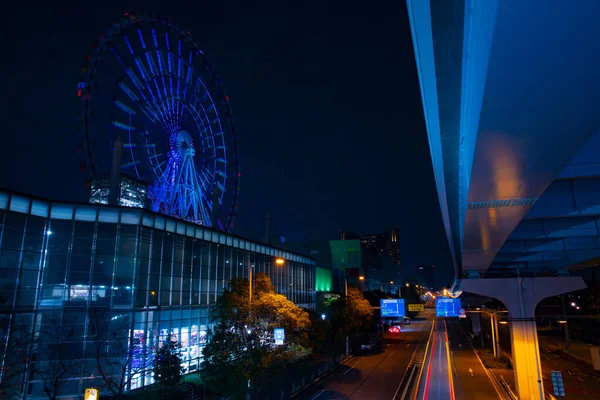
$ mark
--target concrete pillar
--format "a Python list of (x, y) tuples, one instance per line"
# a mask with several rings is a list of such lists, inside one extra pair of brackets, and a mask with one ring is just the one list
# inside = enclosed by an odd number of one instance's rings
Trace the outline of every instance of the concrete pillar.
[(511, 278), (471, 279), (463, 280), (460, 284), (460, 290), (486, 296), (490, 296), (502, 301), (508, 310), (508, 319), (511, 337), (513, 364), (517, 394), (521, 400), (544, 400), (544, 392), (538, 340), (535, 319), (535, 308), (540, 301), (545, 298), (583, 289), (587, 286), (581, 277), (540, 277), (538, 278)]

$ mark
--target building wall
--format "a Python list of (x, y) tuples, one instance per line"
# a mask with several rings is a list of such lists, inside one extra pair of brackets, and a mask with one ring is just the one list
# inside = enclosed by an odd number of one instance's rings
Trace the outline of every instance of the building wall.
[[(83, 394), (84, 388), (98, 386), (96, 362), (98, 351), (92, 322), (101, 315), (107, 327), (123, 333), (123, 348), (134, 353), (132, 363), (138, 371), (131, 383), (131, 390), (153, 382), (151, 372), (153, 355), (170, 334), (182, 342), (184, 365), (188, 371), (197, 370), (201, 361), (201, 349), (205, 345), (210, 310), (232, 277), (248, 277), (249, 267), (270, 276), (277, 290), (299, 305), (315, 308), (315, 265), (312, 259), (146, 211), (97, 205), (77, 205), (44, 201), (0, 191), (0, 338), (11, 343), (22, 337), (43, 335), (43, 345), (1, 348), (3, 367), (15, 362), (25, 363), (28, 369), (48, 370), (53, 358), (70, 359), (69, 379), (61, 394)], [(43, 375), (28, 373), (19, 377), (27, 398), (43, 397)], [(284, 266), (276, 266), (275, 258), (284, 258)], [(21, 357), (25, 348), (28, 357)]]

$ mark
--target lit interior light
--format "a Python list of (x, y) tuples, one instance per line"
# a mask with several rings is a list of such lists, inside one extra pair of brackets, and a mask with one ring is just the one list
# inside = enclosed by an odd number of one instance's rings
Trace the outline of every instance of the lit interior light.
[(285, 260), (281, 258), (277, 258), (275, 261), (276, 264), (279, 265), (283, 265), (285, 262)]

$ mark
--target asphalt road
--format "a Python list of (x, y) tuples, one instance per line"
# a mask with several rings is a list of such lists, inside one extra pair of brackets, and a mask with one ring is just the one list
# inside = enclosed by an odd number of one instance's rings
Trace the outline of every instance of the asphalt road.
[(361, 356), (353, 357), (347, 363), (314, 387), (303, 394), (299, 399), (306, 400), (326, 400), (341, 399), (364, 400), (391, 400), (401, 381), (411, 358), (421, 339), (426, 339), (431, 327), (431, 312), (427, 310), (423, 314), (422, 319), (414, 320), (411, 325), (403, 326), (403, 330), (399, 336), (386, 335), (383, 340), (384, 344), (380, 352), (375, 352)]
[(483, 367), (471, 345), (469, 340), (457, 319), (447, 319), (446, 324), (452, 362), (453, 376), (455, 395), (457, 399), (468, 400), (495, 400), (500, 398), (500, 395)]
[(544, 389), (549, 392), (553, 393), (553, 389), (551, 377), (551, 371), (561, 371), (565, 390), (566, 398), (571, 399), (600, 399), (600, 379), (599, 377), (574, 363), (559, 357), (558, 353), (554, 353), (542, 347), (540, 349), (540, 358), (542, 366)]
[(443, 399), (454, 400), (454, 393), (451, 370), (451, 362), (447, 338), (445, 320), (436, 320), (434, 323), (434, 329), (429, 344), (428, 352), (420, 382), (419, 392), (417, 398), (425, 400), (432, 400)]

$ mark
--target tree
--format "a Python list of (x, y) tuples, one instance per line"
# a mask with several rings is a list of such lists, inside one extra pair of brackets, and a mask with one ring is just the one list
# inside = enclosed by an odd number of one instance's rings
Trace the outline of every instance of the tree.
[(1, 357), (0, 384), (0, 399), (4, 399), (19, 398), (23, 391), (23, 379), (25, 375), (30, 369), (36, 345), (36, 336), (32, 328), (32, 319), (21, 316), (14, 316), (5, 315), (0, 320), (0, 353)]
[(147, 346), (132, 334), (130, 319), (130, 314), (120, 314), (114, 315), (106, 309), (90, 310), (89, 317), (89, 338), (95, 351), (94, 357), (99, 378), (103, 381), (103, 387), (113, 393), (116, 398), (120, 398), (130, 386), (132, 379), (143, 372), (147, 365), (148, 354)]
[(51, 319), (48, 323), (42, 326), (39, 336), (36, 341), (37, 353), (37, 362), (33, 363), (32, 369), (34, 374), (43, 380), (43, 391), (50, 400), (55, 400), (62, 392), (69, 383), (69, 379), (79, 375), (82, 362), (80, 359), (74, 359), (69, 356), (71, 344), (75, 339), (75, 332), (72, 324), (67, 321), (62, 321), (55, 319)]
[(181, 359), (180, 355), (181, 345), (172, 334), (158, 351), (154, 364), (154, 379), (159, 383), (166, 386), (175, 386), (180, 382), (184, 369), (181, 364)]
[[(278, 363), (293, 361), (308, 354), (305, 347), (308, 343), (307, 337), (310, 321), (308, 314), (284, 296), (275, 293), (275, 289), (267, 275), (260, 273), (255, 276), (252, 304), (249, 300), (249, 281), (242, 278), (234, 278), (221, 296), (217, 299), (217, 303), (211, 315), (212, 326), (208, 332), (208, 344), (204, 349), (203, 378), (209, 388), (216, 392), (232, 394), (243, 398), (248, 381), (253, 389), (257, 384), (266, 378), (266, 372), (272, 366)], [(284, 346), (275, 346), (273, 334), (275, 328), (285, 328), (286, 338)]]
[(370, 333), (373, 327), (373, 309), (370, 303), (363, 295), (361, 291), (352, 286), (348, 286), (347, 295), (327, 298), (321, 305), (329, 323), (328, 340), (331, 344), (329, 348), (334, 361), (343, 350), (346, 336), (352, 338), (360, 334)]
[(361, 333), (368, 332), (373, 327), (373, 309), (368, 300), (366, 300), (361, 291), (354, 287), (349, 287), (346, 299), (346, 303), (344, 309), (344, 317), (346, 321), (345, 328), (344, 326), (345, 333), (352, 336)]

